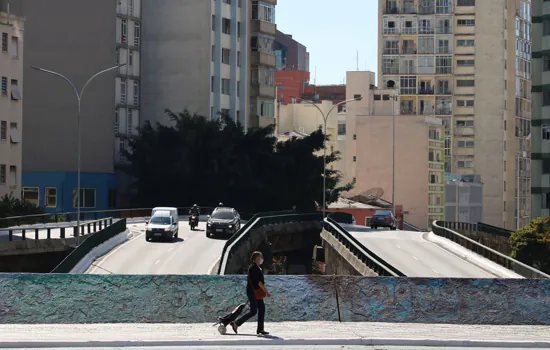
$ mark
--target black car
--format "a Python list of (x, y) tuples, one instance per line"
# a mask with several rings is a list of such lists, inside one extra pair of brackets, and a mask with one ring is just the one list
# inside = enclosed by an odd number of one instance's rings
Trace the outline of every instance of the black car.
[(233, 208), (223, 207), (219, 207), (214, 209), (208, 220), (206, 230), (206, 238), (215, 235), (220, 235), (229, 237), (236, 233), (241, 227), (240, 214)]
[(372, 229), (376, 229), (379, 227), (386, 227), (392, 230), (396, 230), (397, 223), (396, 219), (391, 211), (387, 210), (377, 210), (373, 215), (371, 219), (370, 226)]

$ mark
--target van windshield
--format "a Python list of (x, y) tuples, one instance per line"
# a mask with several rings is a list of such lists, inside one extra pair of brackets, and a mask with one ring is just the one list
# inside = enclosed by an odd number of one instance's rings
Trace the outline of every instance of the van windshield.
[(162, 216), (153, 216), (151, 219), (150, 223), (153, 224), (165, 225), (169, 225), (171, 224), (171, 220), (170, 217)]

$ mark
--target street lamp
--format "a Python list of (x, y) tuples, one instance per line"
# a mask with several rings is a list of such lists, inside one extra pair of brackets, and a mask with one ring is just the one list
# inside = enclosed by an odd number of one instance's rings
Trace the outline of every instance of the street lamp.
[(395, 171), (396, 173), (395, 162), (396, 151), (395, 142), (395, 120), (396, 116), (395, 109), (395, 105), (399, 97), (397, 94), (390, 94), (390, 98), (392, 99), (392, 198), (393, 214), (396, 218), (396, 213), (395, 190)]
[(337, 107), (346, 103), (355, 101), (359, 101), (363, 99), (362, 95), (352, 99), (351, 99), (340, 102), (334, 105), (325, 116), (324, 112), (322, 110), (315, 102), (306, 100), (295, 96), (289, 96), (292, 98), (312, 105), (318, 109), (321, 114), (323, 118), (324, 124), (324, 132), (323, 153), (324, 151), (323, 158), (323, 204), (322, 202), (323, 208), (323, 220), (325, 219), (326, 205), (326, 144), (327, 124), (328, 118), (333, 110)]
[(101, 71), (95, 74), (90, 78), (88, 79), (79, 92), (73, 83), (68, 78), (61, 74), (54, 71), (49, 70), (34, 66), (31, 66), (31, 68), (39, 71), (60, 77), (70, 84), (73, 89), (77, 99), (78, 105), (77, 130), (77, 224), (76, 245), (79, 246), (80, 224), (81, 196), (80, 191), (81, 193), (81, 101), (84, 91), (91, 81), (101, 74), (114, 70), (127, 64), (125, 63)]

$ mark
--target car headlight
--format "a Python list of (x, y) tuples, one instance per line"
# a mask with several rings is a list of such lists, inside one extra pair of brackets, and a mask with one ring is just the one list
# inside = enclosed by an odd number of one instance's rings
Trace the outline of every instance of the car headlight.
[(207, 223), (207, 226), (211, 226), (211, 223)]
[(231, 224), (227, 227), (232, 228), (233, 228), (233, 225)]
[(166, 227), (165, 232), (167, 232), (171, 231), (171, 228), (167, 228)]

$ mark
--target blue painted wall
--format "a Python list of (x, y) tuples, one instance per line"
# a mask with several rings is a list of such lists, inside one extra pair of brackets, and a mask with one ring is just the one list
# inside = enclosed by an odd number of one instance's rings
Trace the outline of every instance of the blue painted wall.
[[(45, 211), (50, 213), (59, 212), (72, 212), (76, 211), (73, 201), (73, 190), (77, 188), (77, 172), (23, 172), (22, 177), (22, 187), (39, 187), (39, 206), (44, 207)], [(81, 188), (96, 189), (96, 195), (95, 208), (81, 208), (82, 211), (87, 211), (104, 210), (109, 209), (109, 190), (117, 188), (116, 174), (112, 173), (83, 173), (81, 175)], [(57, 190), (57, 207), (45, 207), (45, 187), (55, 187)]]

